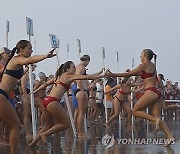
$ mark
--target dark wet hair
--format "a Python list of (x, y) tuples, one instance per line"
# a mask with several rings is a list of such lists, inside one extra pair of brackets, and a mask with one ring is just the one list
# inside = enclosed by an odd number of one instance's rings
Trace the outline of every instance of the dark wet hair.
[(24, 49), (26, 47), (30, 44), (30, 42), (26, 40), (21, 40), (16, 44), (17, 52), (18, 54), (20, 52), (20, 48)]
[(89, 60), (90, 62), (90, 56), (88, 55), (83, 55), (80, 59), (81, 61), (85, 61)]
[(108, 78), (106, 85), (111, 85), (114, 81), (114, 79), (110, 77), (111, 78)]
[(122, 81), (123, 85), (124, 84), (128, 81), (129, 77), (124, 77)]
[(21, 40), (15, 45), (17, 46), (12, 49), (14, 50), (12, 50), (10, 55), (4, 67), (3, 71), (2, 75), (3, 74), (5, 69), (9, 62), (13, 57), (15, 54), (15, 53), (19, 53), (20, 52), (20, 48), (24, 49), (30, 42), (26, 40)]
[(61, 64), (61, 65), (58, 69), (55, 74), (55, 78), (57, 79), (57, 77), (61, 75), (63, 72), (63, 68), (64, 64)]
[(74, 62), (70, 61), (68, 61), (64, 63), (63, 70), (65, 72), (68, 70), (66, 69), (70, 69), (70, 65)]
[(147, 55), (148, 60), (151, 60), (154, 56), (154, 64), (156, 68), (156, 61), (157, 55), (150, 49), (145, 49), (143, 50)]
[(57, 70), (55, 74), (55, 78), (58, 79), (56, 78), (62, 74), (62, 73), (66, 72), (69, 67), (70, 69), (70, 65), (74, 62), (70, 61), (68, 61), (66, 62), (60, 66), (58, 70)]
[[(124, 77), (122, 81), (122, 83), (126, 83), (128, 81), (129, 77)], [(124, 72), (128, 72), (127, 73), (131, 71), (132, 70), (128, 69)]]

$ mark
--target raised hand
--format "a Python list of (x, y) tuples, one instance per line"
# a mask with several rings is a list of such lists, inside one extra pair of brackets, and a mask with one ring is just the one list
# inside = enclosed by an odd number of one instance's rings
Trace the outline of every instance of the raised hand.
[(109, 77), (112, 76), (112, 71), (111, 73), (110, 69), (107, 69), (104, 75), (105, 77)]
[(55, 56), (57, 55), (55, 54), (53, 54), (55, 50), (56, 49), (52, 49), (47, 55), (47, 58), (51, 58)]

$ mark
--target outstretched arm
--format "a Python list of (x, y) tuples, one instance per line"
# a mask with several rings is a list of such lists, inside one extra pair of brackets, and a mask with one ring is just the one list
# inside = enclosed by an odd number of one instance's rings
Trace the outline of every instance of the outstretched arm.
[(121, 86), (122, 85), (117, 85), (115, 86), (109, 90), (104, 93), (107, 94), (115, 90), (120, 88)]
[(55, 56), (57, 54), (53, 54), (53, 53), (55, 49), (51, 50), (48, 54), (44, 55), (38, 55), (32, 56), (28, 58), (24, 57), (18, 57), (18, 59), (17, 64), (22, 65), (26, 65), (36, 63), (41, 61), (47, 58), (50, 58)]
[(138, 65), (135, 69), (134, 69), (131, 71), (123, 73), (113, 73), (109, 71), (106, 75), (108, 76), (121, 77), (129, 77), (139, 75), (144, 69), (144, 68), (143, 64)]
[(55, 78), (53, 78), (49, 80), (45, 83), (40, 86), (36, 89), (35, 88), (33, 92), (35, 93), (40, 90), (41, 90), (50, 85), (54, 83)]
[(104, 74), (100, 74), (102, 73), (104, 69), (102, 69), (102, 70), (96, 73), (88, 75), (76, 75), (76, 74), (71, 76), (71, 79), (72, 81), (77, 80), (93, 80), (99, 78), (104, 77)]

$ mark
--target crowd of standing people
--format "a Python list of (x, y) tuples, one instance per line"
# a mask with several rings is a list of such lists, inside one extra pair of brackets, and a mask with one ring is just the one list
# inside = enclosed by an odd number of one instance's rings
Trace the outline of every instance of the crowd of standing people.
[[(156, 54), (150, 49), (144, 49), (141, 53), (141, 63), (133, 70), (128, 69), (123, 73), (113, 73), (109, 70), (105, 70), (103, 69), (93, 74), (87, 74), (87, 67), (90, 61), (90, 55), (84, 55), (80, 58), (80, 62), (77, 66), (71, 61), (67, 61), (60, 66), (54, 75), (47, 77), (45, 73), (41, 72), (38, 73), (39, 80), (33, 74), (33, 92), (35, 99), (35, 107), (37, 108), (38, 130), (37, 134), (33, 139), (31, 120), (31, 113), (30, 86), (28, 70), (30, 64), (35, 71), (37, 61), (38, 62), (56, 56), (53, 49), (45, 55), (39, 55), (31, 56), (32, 52), (33, 52), (31, 43), (26, 40), (20, 40), (12, 50), (4, 47), (0, 51), (0, 72), (1, 76), (0, 89), (0, 141), (10, 145), (11, 154), (17, 153), (19, 135), (22, 127), (24, 127), (27, 144), (31, 147), (35, 146), (40, 139), (43, 143), (47, 143), (47, 137), (50, 135), (60, 131), (63, 131), (71, 127), (66, 105), (64, 94), (67, 93), (71, 109), (73, 116), (78, 138), (86, 138), (87, 134), (84, 128), (84, 118), (88, 119), (92, 125), (97, 125), (98, 121), (103, 119), (107, 116), (108, 120), (105, 124), (106, 128), (110, 127), (114, 120), (120, 116), (126, 126), (126, 116), (127, 118), (127, 127), (133, 129), (131, 118), (133, 116), (151, 121), (154, 125), (154, 132), (161, 130), (165, 133), (168, 139), (174, 140), (173, 136), (166, 124), (165, 121), (177, 119), (180, 113), (180, 105), (173, 102), (167, 102), (164, 100), (180, 100), (180, 91), (178, 83), (176, 81), (174, 85), (170, 80), (165, 80), (163, 74), (158, 74), (156, 70)], [(145, 108), (149, 108), (149, 113), (146, 112)], [(133, 108), (131, 108), (131, 103), (133, 103)], [(107, 109), (107, 114), (105, 111), (105, 106)], [(154, 58), (154, 62), (150, 61)], [(160, 117), (164, 116), (164, 120)], [(134, 78), (130, 76), (136, 76)]]

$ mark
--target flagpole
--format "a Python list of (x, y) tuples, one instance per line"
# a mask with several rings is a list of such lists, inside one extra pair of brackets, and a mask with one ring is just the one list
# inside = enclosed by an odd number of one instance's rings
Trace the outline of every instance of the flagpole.
[(10, 22), (7, 20), (6, 23), (6, 46), (8, 49), (8, 39), (9, 27)]
[[(34, 139), (37, 133), (36, 123), (35, 112), (34, 98), (33, 87), (32, 71), (32, 67), (30, 63), (29, 65), (29, 74), (30, 90), (30, 95), (31, 105), (32, 121), (33, 133), (33, 137)], [(31, 36), (33, 36), (33, 20), (27, 17), (26, 16), (27, 31), (29, 41), (31, 42)]]
[(81, 48), (81, 44), (80, 39), (77, 39), (78, 43), (79, 50), (78, 51), (78, 55), (80, 61), (80, 59)]
[[(117, 67), (116, 68), (118, 73), (119, 71), (119, 55), (117, 50), (116, 53), (116, 61)], [(121, 114), (119, 112), (119, 138), (121, 138), (121, 125), (122, 127), (121, 122)], [(119, 83), (119, 78), (117, 76), (117, 86)]]
[[(105, 114), (106, 124), (108, 120), (107, 109), (107, 104), (106, 97), (104, 97), (104, 104), (105, 110)], [(105, 49), (106, 48), (102, 47), (102, 54), (103, 64), (103, 68), (105, 68)], [(103, 79), (104, 91), (104, 95), (105, 93), (105, 79)]]
[(67, 44), (67, 62), (69, 58), (68, 59), (69, 48), (69, 44)]
[[(133, 129), (134, 123), (134, 118), (133, 114), (131, 118), (131, 122), (132, 130), (131, 128), (132, 132), (132, 139), (134, 139), (134, 133)], [(133, 87), (131, 87), (131, 113), (133, 109), (133, 92), (132, 94)], [(134, 58), (132, 58), (132, 71), (134, 68)]]

